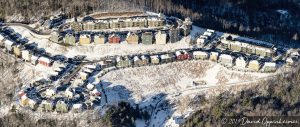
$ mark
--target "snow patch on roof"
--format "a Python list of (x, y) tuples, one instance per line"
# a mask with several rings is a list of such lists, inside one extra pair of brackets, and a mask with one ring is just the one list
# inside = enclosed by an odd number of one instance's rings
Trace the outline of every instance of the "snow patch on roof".
[(47, 62), (45, 63), (50, 63), (52, 61), (48, 58), (44, 57), (40, 57), (39, 60), (40, 61)]

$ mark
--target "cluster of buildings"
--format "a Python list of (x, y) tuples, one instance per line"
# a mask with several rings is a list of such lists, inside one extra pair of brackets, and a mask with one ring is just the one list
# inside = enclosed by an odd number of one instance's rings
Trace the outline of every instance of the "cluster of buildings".
[[(216, 48), (224, 50), (229, 50), (234, 52), (238, 52), (247, 54), (260, 56), (265, 57), (272, 57), (276, 55), (276, 48), (272, 45), (268, 45), (257, 43), (256, 41), (249, 39), (245, 39), (238, 37), (234, 38), (230, 35), (229, 35), (225, 37), (222, 37), (216, 47)], [(216, 32), (213, 30), (207, 29), (204, 33), (197, 38), (197, 45), (199, 45), (203, 47), (213, 40), (212, 39), (216, 37)]]
[[(240, 70), (249, 71), (274, 72), (278, 68), (278, 64), (276, 64), (276, 62), (269, 61), (269, 62), (262, 60), (258, 58), (252, 58), (249, 56), (240, 56), (232, 55), (229, 53), (222, 53), (215, 51), (192, 51), (181, 50), (171, 53), (162, 54), (158, 54), (148, 55), (150, 54), (131, 56), (118, 56), (116, 59), (116, 67), (118, 68), (122, 68), (135, 66), (139, 66), (152, 65), (171, 62), (174, 61), (186, 60), (191, 59), (203, 59), (201, 60), (208, 59), (217, 62), (225, 66), (230, 68)], [(256, 52), (260, 54), (256, 54), (262, 56), (267, 56), (265, 52), (265, 54)], [(294, 62), (296, 58), (294, 57), (292, 61), (290, 63)], [(213, 33), (215, 32), (211, 32), (209, 33)], [(212, 36), (214, 35), (210, 35), (208, 36)]]
[(29, 43), (23, 40), (27, 40), (25, 39), (20, 36), (15, 36), (17, 33), (14, 32), (9, 30), (9, 28), (5, 27), (7, 28), (0, 28), (4, 31), (2, 32), (4, 33), (0, 34), (0, 47), (2, 47), (3, 51), (11, 54), (18, 58), (22, 59), (22, 60), (30, 63), (34, 65), (40, 64), (46, 66), (51, 66), (53, 62), (47, 53), (42, 49), (37, 48), (37, 44), (35, 43)]
[[(277, 48), (270, 44), (250, 39), (245, 39), (241, 37), (236, 37), (234, 38), (230, 35), (213, 40), (216, 36), (216, 31), (208, 29), (201, 35), (197, 39), (197, 44), (204, 48), (208, 43), (212, 42), (210, 46), (212, 49), (210, 53), (208, 54), (201, 52), (195, 54), (201, 54), (201, 58), (198, 59), (203, 59), (202, 57), (208, 58), (213, 61), (219, 62), (221, 64), (225, 66), (233, 69), (246, 71), (275, 72), (279, 65), (277, 62), (271, 62), (273, 61), (277, 61), (279, 57), (277, 53)], [(284, 63), (288, 63), (288, 65), (294, 65), (299, 59), (298, 55), (291, 55), (285, 58)]]
[(206, 53), (202, 51), (197, 51), (195, 55), (194, 53), (194, 57), (200, 57), (200, 59), (209, 59), (209, 60), (217, 62), (227, 67), (241, 71), (263, 72), (275, 72), (279, 66), (276, 62), (271, 61), (267, 62), (265, 62), (259, 59), (251, 59), (246, 56), (241, 56), (237, 57), (229, 54), (220, 53), (218, 52), (214, 52)]
[(172, 62), (174, 61), (191, 60), (189, 59), (200, 60), (209, 60), (217, 62), (229, 68), (246, 71), (263, 72), (274, 72), (277, 70), (278, 66), (279, 65), (275, 62), (269, 61), (271, 62), (263, 62), (262, 60), (256, 59), (250, 59), (242, 56), (238, 57), (233, 56), (233, 55), (216, 52), (210, 51), (212, 52), (201, 50), (190, 51), (184, 50), (179, 50), (177, 51), (172, 53), (158, 54), (147, 55), (125, 56), (118, 56), (116, 59), (116, 67), (118, 68), (122, 68), (140, 66), (154, 65)]
[(165, 16), (161, 15), (157, 16), (142, 16), (138, 17), (138, 16), (122, 18), (108, 19), (104, 19), (88, 21), (80, 22), (75, 21), (70, 23), (70, 27), (76, 32), (83, 31), (88, 31), (99, 30), (110, 29), (129, 28), (133, 27), (140, 28), (159, 28), (164, 27), (166, 23), (166, 19)]
[[(60, 33), (56, 31), (52, 32), (49, 40), (56, 43), (63, 43), (71, 45), (81, 45), (94, 43), (95, 44), (115, 43), (126, 42), (129, 44), (165, 44), (169, 42), (172, 43), (176, 42), (180, 40), (182, 36), (188, 36), (192, 28), (192, 22), (190, 18), (186, 18), (183, 22), (179, 19), (173, 19), (177, 21), (168, 21), (166, 17), (161, 14), (160, 15), (142, 16), (135, 16), (119, 18), (95, 19), (91, 19), (86, 21), (80, 22), (75, 21), (70, 23), (70, 28), (76, 32), (65, 32)], [(100, 31), (107, 29), (115, 29), (118, 28), (137, 28), (137, 30), (117, 31), (110, 32), (108, 31)], [(141, 29), (143, 28), (150, 28), (148, 29)], [(167, 23), (169, 23), (167, 28)]]
[(137, 67), (142, 66), (155, 65), (177, 61), (187, 60), (191, 58), (189, 54), (186, 50), (179, 50), (174, 53), (156, 54), (142, 54), (131, 56), (117, 56), (114, 61), (116, 61), (114, 65), (118, 68)]
[[(39, 54), (39, 51), (37, 51), (42, 49), (39, 49), (33, 48), (35, 45), (35, 43), (28, 43), (23, 45), (21, 44), (8, 39), (7, 39), (1, 43), (4, 43), (4, 51), (5, 51), (15, 56), (15, 57), (20, 58), (26, 62), (28, 62), (34, 65), (40, 64), (45, 66), (49, 67), (52, 65), (53, 61), (50, 57), (45, 54)], [(40, 52), (42, 52), (41, 50)]]
[(44, 25), (45, 26), (49, 29), (51, 29), (58, 26), (62, 25), (66, 19), (67, 18), (65, 14), (57, 14), (59, 15), (54, 15), (50, 17), (50, 19), (45, 22)]
[[(70, 83), (59, 85), (54, 85), (44, 86), (47, 82), (40, 83), (43, 85), (37, 85), (39, 81), (38, 81), (31, 87), (26, 88), (22, 89), (19, 93), (20, 101), (19, 99), (20, 106), (29, 108), (35, 111), (51, 112), (55, 111), (59, 113), (66, 113), (70, 111), (76, 112), (80, 112), (87, 109), (92, 109), (100, 105), (101, 101), (101, 91), (99, 86), (96, 86), (99, 84), (93, 84), (88, 82), (88, 78), (93, 75), (94, 72), (98, 70), (98, 67), (94, 65), (86, 65), (81, 68), (71, 80)], [(51, 74), (51, 76), (55, 76), (60, 75), (64, 68), (63, 66), (57, 66)]]
[[(144, 55), (132, 57), (122, 57), (114, 59), (115, 63), (114, 66), (121, 68), (131, 66), (143, 66), (151, 64), (156, 64), (168, 62), (176, 60), (197, 59), (204, 59), (209, 58), (210, 60), (218, 62), (228, 67), (237, 66), (233, 68), (235, 68), (253, 71), (257, 71), (261, 70), (270, 72), (276, 70), (277, 66), (276, 63), (264, 63), (257, 60), (250, 60), (243, 57), (237, 57), (233, 55), (216, 52), (204, 53), (206, 52), (198, 52), (192, 53), (184, 50), (173, 53), (163, 54), (148, 55)], [(272, 49), (258, 46), (248, 43), (244, 43), (237, 41), (233, 41), (229, 39), (221, 40), (221, 44), (218, 45), (222, 48), (228, 49), (228, 48), (234, 52), (241, 52), (249, 54), (255, 54), (261, 56), (268, 56), (270, 57), (276, 52)], [(26, 50), (22, 50), (21, 46), (14, 46), (12, 41), (7, 41), (6, 44), (7, 50), (13, 51), (16, 56), (22, 58), (26, 61), (30, 61), (34, 64), (38, 63), (47, 66), (51, 66), (52, 61), (45, 57), (38, 57), (32, 54)], [(134, 33), (128, 33), (126, 40), (131, 44), (136, 44), (140, 43), (140, 37)], [(153, 40), (153, 35), (150, 33), (143, 33), (141, 38), (144, 38), (141, 41), (144, 44), (152, 44)], [(108, 43), (120, 43), (121, 38), (116, 33), (108, 37)], [(166, 41), (162, 42), (162, 40), (167, 38), (166, 34), (162, 32), (158, 32), (156, 35), (158, 41), (156, 43), (165, 45)], [(90, 44), (91, 37), (87, 35), (81, 35), (79, 41), (80, 44)], [(106, 38), (103, 38), (103, 36), (96, 36), (96, 43), (103, 44), (105, 43)], [(208, 29), (206, 36), (213, 36), (214, 31)], [(83, 73), (80, 75), (88, 75)]]
[(210, 59), (217, 59), (218, 62), (223, 65), (227, 67), (241, 71), (245, 71), (260, 72), (275, 72), (279, 66), (276, 62), (271, 62), (273, 61), (267, 62), (265, 62), (261, 60), (257, 59), (246, 59), (248, 58), (243, 56), (237, 57), (235, 57), (228, 54), (219, 54), (219, 53), (216, 52), (212, 54), (214, 54), (214, 57), (216, 57), (218, 56), (218, 58), (214, 58), (210, 57)]
[(174, 43), (180, 41), (181, 37), (179, 29), (170, 29), (172, 30), (165, 31), (161, 30), (157, 32), (153, 32), (153, 31), (139, 33), (135, 32), (122, 33), (118, 34), (119, 33), (103, 34), (92, 34), (94, 35), (88, 34), (80, 34), (69, 33), (64, 36), (64, 37), (57, 32), (53, 32), (50, 37), (49, 40), (56, 43), (63, 43), (71, 45), (75, 45), (80, 44), (78, 45), (95, 44), (107, 44), (105, 43), (112, 44), (117, 44), (122, 42), (126, 42), (129, 44), (143, 44), (147, 45), (154, 44), (159, 44)]
[(208, 29), (203, 33), (203, 34), (198, 37), (196, 41), (197, 43), (197, 45), (204, 46), (212, 39), (216, 36), (216, 32), (214, 30)]
[[(221, 53), (219, 52), (201, 49), (196, 49), (192, 50), (188, 49), (182, 49), (172, 52), (161, 53), (153, 54), (144, 54), (123, 56), (119, 56), (111, 57), (103, 62), (96, 65), (84, 65), (77, 71), (75, 76), (71, 79), (69, 85), (65, 86), (58, 86), (54, 88), (47, 88), (42, 90), (35, 88), (28, 88), (23, 90), (19, 92), (20, 100), (20, 105), (26, 107), (30, 108), (34, 110), (38, 110), (48, 112), (54, 111), (63, 113), (71, 111), (78, 112), (87, 109), (91, 109), (100, 104), (101, 102), (101, 91), (97, 85), (98, 84), (92, 84), (88, 82), (89, 77), (93, 76), (95, 72), (99, 71), (99, 73), (106, 73), (112, 68), (123, 68), (145, 66), (162, 64), (176, 61), (191, 60), (209, 60), (217, 62), (229, 68), (246, 71), (261, 72), (275, 72), (279, 66), (276, 62), (270, 61), (264, 61), (260, 59), (252, 59), (246, 56), (236, 56), (226, 53)], [(299, 51), (291, 51), (288, 58), (296, 57), (299, 58)], [(32, 97), (37, 90), (41, 93), (37, 93), (46, 99), (34, 99), (37, 97)], [(52, 73), (56, 76), (61, 70), (60, 66), (54, 70), (58, 73)], [(97, 80), (100, 82), (99, 78), (94, 78)]]
[[(43, 96), (52, 97), (56, 99), (50, 99), (38, 100), (30, 97), (32, 96), (27, 96), (28, 92), (28, 91), (23, 90), (19, 92), (20, 102), (19, 100), (20, 106), (28, 108), (35, 111), (46, 112), (51, 112), (66, 113), (70, 111), (77, 113), (89, 109), (93, 109), (97, 104), (98, 106), (99, 102), (91, 101), (91, 99), (86, 100), (88, 101), (78, 103), (77, 100), (81, 100), (82, 96), (83, 95), (78, 94), (72, 90), (69, 89), (64, 92), (57, 93), (53, 90), (51, 89), (47, 89), (43, 94), (45, 95)], [(61, 95), (69, 97), (67, 98), (69, 99), (62, 99), (54, 96), (63, 96)], [(96, 93), (99, 93), (97, 92), (92, 92), (94, 91), (90, 92), (93, 93), (97, 94), (96, 96), (101, 95)], [(29, 91), (30, 92), (32, 92), (33, 91)]]
[(256, 44), (252, 44), (255, 43), (247, 40), (235, 38), (233, 38), (230, 36), (227, 37), (222, 39), (221, 40), (221, 45), (220, 43), (218, 47), (224, 49), (228, 49), (237, 52), (242, 52), (242, 53), (258, 55), (264, 57), (272, 57), (274, 56), (276, 52), (276, 48), (275, 48), (272, 46), (261, 46)]

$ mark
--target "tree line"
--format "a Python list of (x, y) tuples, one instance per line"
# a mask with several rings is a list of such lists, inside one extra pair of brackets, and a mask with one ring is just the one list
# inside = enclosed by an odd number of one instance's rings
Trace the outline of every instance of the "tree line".
[[(192, 18), (194, 24), (199, 26), (242, 35), (284, 44), (287, 42), (299, 42), (300, 26), (300, 1), (298, 0), (188, 0), (190, 1), (184, 0), (9, 0), (11, 1), (4, 0), (0, 0), (0, 19), (5, 20), (9, 19), (14, 15), (20, 15), (22, 18), (17, 19), (27, 23), (35, 21), (42, 17), (48, 17), (52, 14), (59, 11), (64, 12), (70, 17), (88, 14), (98, 11), (106, 12), (117, 11), (130, 11), (145, 10), (163, 13), (181, 18), (188, 17)], [(288, 16), (284, 18), (280, 18), (281, 14), (276, 11), (281, 9), (288, 11)]]
[(296, 68), (295, 71), (290, 74), (286, 75), (282, 74), (273, 79), (265, 81), (260, 82), (256, 85), (248, 89), (245, 89), (235, 94), (229, 92), (225, 92), (215, 97), (208, 99), (201, 98), (202, 100), (198, 105), (208, 105), (206, 108), (200, 109), (188, 117), (186, 121), (180, 126), (184, 127), (188, 127), (217, 126), (221, 125), (221, 119), (229, 116), (232, 117), (242, 118), (245, 116), (299, 116), (300, 114), (299, 105), (300, 107), (300, 99), (299, 95), (300, 91), (300, 72), (299, 68)]

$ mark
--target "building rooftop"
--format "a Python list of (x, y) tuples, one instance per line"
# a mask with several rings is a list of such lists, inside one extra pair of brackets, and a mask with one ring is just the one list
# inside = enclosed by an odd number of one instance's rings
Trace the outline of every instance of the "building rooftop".
[(116, 37), (121, 37), (117, 34), (111, 34), (109, 37), (109, 38)]
[(46, 62), (49, 63), (52, 61), (48, 58), (44, 57), (40, 57), (39, 60), (40, 61)]
[(151, 35), (152, 37), (152, 32), (146, 32), (142, 33), (142, 35)]
[(201, 51), (195, 51), (194, 50), (193, 55), (207, 55), (207, 52)]
[(93, 36), (95, 37), (93, 38), (102, 38), (106, 36), (102, 34), (98, 34)]
[(0, 41), (4, 40), (5, 38), (4, 39), (3, 35), (0, 34)]
[(248, 63), (251, 64), (259, 64), (259, 61), (257, 60), (252, 60)]
[(127, 37), (132, 36), (137, 36), (137, 34), (133, 32), (128, 32)]
[(134, 56), (134, 61), (140, 60), (139, 56)]
[(143, 60), (148, 59), (145, 55), (142, 55), (141, 58)]
[(162, 56), (161, 54), (161, 59), (163, 59), (172, 58), (167, 54), (163, 54)]
[(86, 34), (82, 34), (81, 36), (80, 34), (80, 38), (90, 38), (90, 35)]
[(235, 60), (238, 61), (245, 61), (244, 57), (239, 57)]
[(220, 58), (227, 59), (231, 59), (232, 61), (233, 57), (230, 55), (226, 54), (222, 54), (221, 53)]
[(149, 57), (152, 59), (158, 59), (158, 55), (153, 55)]
[(8, 45), (12, 46), (12, 45), (16, 44), (12, 41), (7, 39), (6, 41), (5, 39), (5, 44)]
[(274, 62), (265, 62), (264, 65), (266, 67), (276, 67), (276, 63)]

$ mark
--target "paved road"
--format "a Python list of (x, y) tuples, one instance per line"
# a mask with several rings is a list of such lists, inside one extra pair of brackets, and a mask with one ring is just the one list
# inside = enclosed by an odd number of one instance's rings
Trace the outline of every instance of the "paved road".
[(19, 23), (4, 23), (5, 25), (12, 26), (21, 26), (27, 29), (36, 34), (41, 35), (50, 35), (50, 32), (40, 32), (29, 26), (25, 24)]
[(66, 80), (63, 80), (63, 84), (65, 84), (69, 83), (72, 78), (79, 72), (81, 68), (84, 64), (85, 63), (82, 63), (75, 68), (77, 69), (73, 69), (75, 70), (70, 74), (68, 75), (70, 76), (66, 76), (68, 77), (64, 79)]

